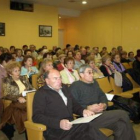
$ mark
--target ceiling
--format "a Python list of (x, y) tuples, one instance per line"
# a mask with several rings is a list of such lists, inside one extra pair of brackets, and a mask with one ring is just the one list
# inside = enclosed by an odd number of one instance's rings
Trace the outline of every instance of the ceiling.
[[(87, 4), (85, 5), (80, 4), (82, 3), (82, 0), (10, 0), (13, 1), (17, 1), (21, 2), (34, 3), (43, 4), (47, 5), (54, 6), (61, 8), (65, 8), (70, 9), (78, 10), (82, 11), (80, 10), (85, 10), (94, 8), (113, 4), (120, 2), (126, 1), (128, 0), (86, 0), (87, 2)], [(74, 2), (68, 2), (70, 1), (76, 1)]]

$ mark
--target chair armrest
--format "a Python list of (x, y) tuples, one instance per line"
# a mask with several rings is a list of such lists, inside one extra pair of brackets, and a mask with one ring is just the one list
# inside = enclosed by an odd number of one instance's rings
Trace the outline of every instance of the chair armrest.
[(40, 124), (29, 121), (25, 121), (24, 123), (26, 128), (29, 129), (30, 129), (37, 131), (45, 131), (47, 129), (45, 125)]
[(133, 96), (133, 94), (128, 92), (123, 92), (119, 94), (115, 94), (115, 95), (126, 98), (132, 98)]

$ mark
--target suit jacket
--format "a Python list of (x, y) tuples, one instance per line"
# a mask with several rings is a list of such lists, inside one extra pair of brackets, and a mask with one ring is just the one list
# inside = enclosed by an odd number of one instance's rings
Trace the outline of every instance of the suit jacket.
[(67, 86), (65, 85), (62, 86), (62, 91), (67, 98), (67, 107), (59, 94), (59, 93), (52, 89), (46, 85), (45, 85), (42, 87), (36, 92), (33, 103), (33, 120), (35, 123), (39, 123), (43, 124), (47, 126), (47, 131), (43, 133), (45, 134), (43, 135), (50, 135), (51, 131), (55, 136), (57, 135), (59, 136), (63, 131), (64, 130), (60, 129), (60, 121), (63, 119), (73, 120), (73, 113), (78, 114), (82, 116), (83, 112), (84, 109), (79, 105), (71, 95), (68, 90)]
[[(19, 93), (19, 88), (17, 84), (13, 79), (13, 78), (9, 76), (3, 79), (3, 88), (4, 98), (9, 100), (16, 101), (17, 101), (17, 98), (22, 95)], [(24, 90), (29, 90), (33, 89), (32, 85), (30, 84), (28, 78), (25, 76), (20, 76), (20, 78), (21, 82), (25, 85), (26, 89)]]
[(0, 99), (2, 96), (2, 79), (6, 77), (7, 76), (5, 68), (0, 65)]

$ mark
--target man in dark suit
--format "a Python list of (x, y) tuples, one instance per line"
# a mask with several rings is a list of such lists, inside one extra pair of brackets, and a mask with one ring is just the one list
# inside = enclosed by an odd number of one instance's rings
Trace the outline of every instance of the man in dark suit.
[(88, 110), (81, 107), (74, 99), (69, 92), (67, 87), (61, 84), (61, 80), (60, 73), (56, 70), (52, 69), (44, 74), (44, 78), (46, 82), (46, 85), (42, 87), (36, 92), (33, 103), (33, 120), (34, 122), (43, 124), (47, 126), (47, 131), (44, 132), (44, 137), (48, 140), (99, 140), (108, 140), (108, 138), (97, 129), (96, 130), (96, 125), (92, 125), (91, 123), (72, 125), (71, 121), (73, 120), (73, 113), (77, 114), (81, 116), (87, 116), (94, 115), (94, 112)]

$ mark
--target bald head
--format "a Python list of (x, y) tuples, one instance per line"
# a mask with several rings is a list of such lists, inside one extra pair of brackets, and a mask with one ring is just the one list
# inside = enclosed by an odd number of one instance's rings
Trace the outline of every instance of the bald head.
[(52, 69), (45, 73), (46, 75), (44, 77), (47, 85), (53, 88), (54, 90), (59, 91), (61, 87), (62, 82), (61, 81), (61, 77), (59, 71), (55, 69)]

